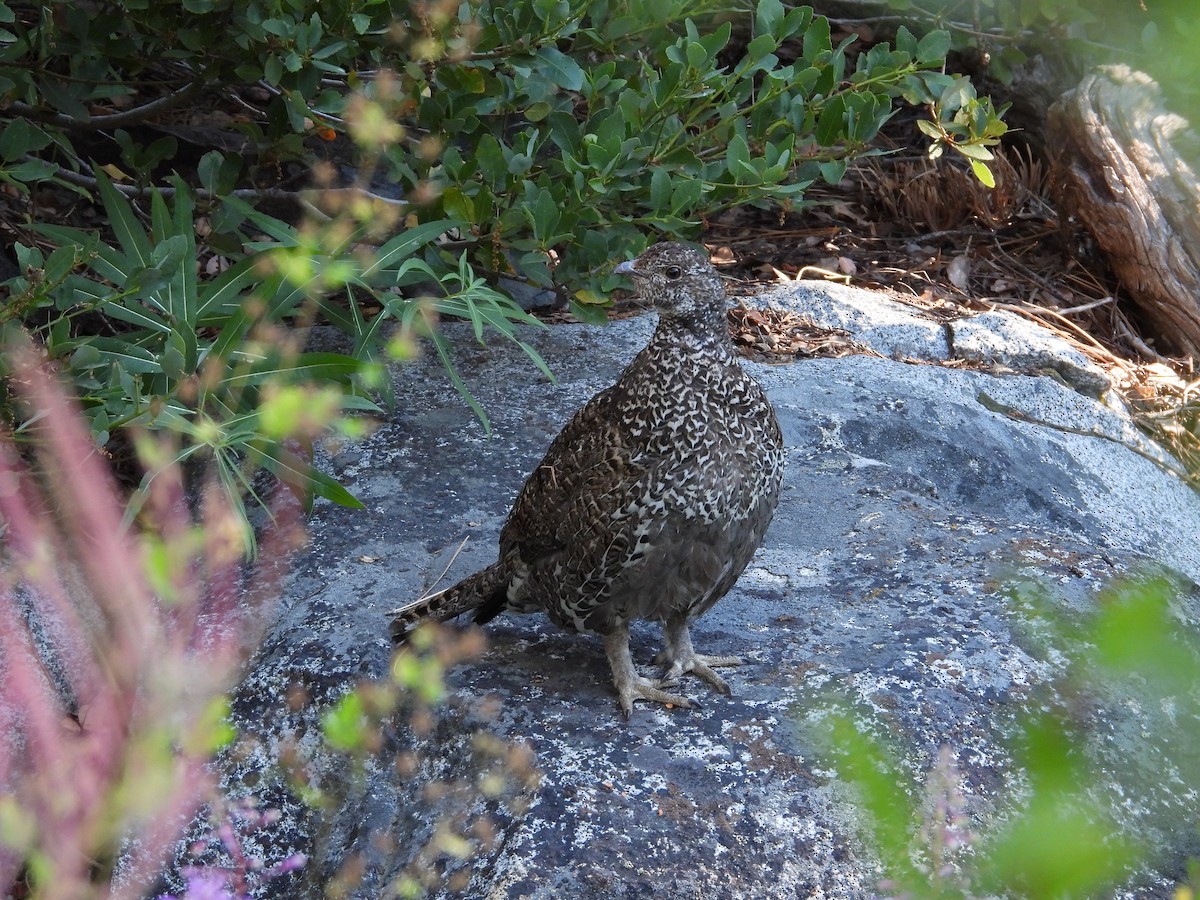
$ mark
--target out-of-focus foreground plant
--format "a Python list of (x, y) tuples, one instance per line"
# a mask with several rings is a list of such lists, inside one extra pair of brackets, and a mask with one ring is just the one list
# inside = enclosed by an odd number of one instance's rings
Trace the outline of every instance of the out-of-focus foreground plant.
[[(494, 846), (502, 833), (501, 822), (505, 815), (521, 816), (527, 808), (542, 777), (535, 767), (533, 750), (526, 742), (509, 742), (483, 727), (469, 735), (470, 761), (461, 771), (447, 770), (426, 758), (427, 747), (436, 741), (449, 691), (445, 676), (453, 666), (482, 652), (486, 641), (478, 629), (456, 630), (430, 622), (412, 632), (393, 658), (389, 678), (361, 683), (325, 709), (320, 722), (326, 746), (351, 761), (356, 783), (380, 776), (379, 763), (422, 788), (412, 801), (430, 827), (428, 835), (402, 851), (407, 863), (394, 877), (385, 895), (416, 900), (444, 888), (454, 893), (464, 890), (472, 875), (471, 860)], [(329, 896), (350, 896), (361, 874), (352, 857), (329, 889)], [(311, 806), (322, 808), (329, 799), (314, 791), (312, 773), (293, 772), (293, 785)], [(385, 846), (396, 839), (390, 828), (370, 835), (375, 846)]]
[[(1017, 769), (1025, 774), (1018, 792), (997, 799), (1000, 821), (984, 829), (966, 817), (953, 748), (944, 748), (928, 777), (924, 800), (889, 744), (863, 727), (850, 705), (839, 698), (809, 712), (807, 730), (827, 762), (856, 790), (864, 834), (881, 859), (887, 878), (881, 886), (890, 896), (912, 898), (962, 898), (986, 896), (1105, 897), (1140, 867), (1166, 863), (1164, 851), (1122, 822), (1122, 807), (1162, 785), (1165, 772), (1180, 791), (1194, 791), (1200, 780), (1200, 639), (1171, 612), (1177, 590), (1168, 580), (1155, 578), (1118, 583), (1098, 595), (1096, 611), (1080, 623), (1066, 621), (1045, 592), (1033, 586), (1014, 592), (1014, 601), (1030, 615), (1030, 639), (1065, 652), (1066, 668), (1052, 695), (1018, 720), (1012, 751)], [(1137, 710), (1140, 754), (1129, 752), (1103, 776), (1089, 753), (1086, 729), (1076, 714), (1098, 696), (1117, 698), (1117, 705)], [(1190, 885), (1177, 888), (1179, 900), (1191, 900), (1200, 882), (1200, 865), (1189, 865)], [(1178, 828), (1196, 828), (1196, 820), (1174, 823)]]
[[(257, 642), (285, 562), (300, 537), (300, 498), (284, 485), (275, 494), (258, 567), (247, 573), (239, 524), (220, 490), (210, 485), (188, 495), (177, 467), (165, 466), (149, 488), (137, 531), (123, 523), (124, 502), (76, 407), (46, 369), (43, 358), (27, 343), (6, 352), (10, 389), (30, 413), (32, 440), (20, 445), (0, 434), (0, 518), (4, 530), (0, 577), (0, 843), (0, 892), (42, 898), (141, 897), (210, 787), (204, 764), (230, 737), (224, 695)], [(143, 439), (139, 449), (150, 467), (169, 459), (170, 451), (155, 440)]]

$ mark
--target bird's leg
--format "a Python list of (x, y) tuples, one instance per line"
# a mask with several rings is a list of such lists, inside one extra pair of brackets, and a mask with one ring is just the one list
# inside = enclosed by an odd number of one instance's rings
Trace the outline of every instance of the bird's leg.
[(631, 715), (634, 701), (641, 700), (677, 705), (686, 708), (694, 705), (685, 697), (664, 691), (654, 682), (639, 675), (633, 665), (628, 644), (629, 636), (627, 624), (622, 624), (614, 631), (604, 637), (604, 643), (622, 709), (627, 718)]
[(744, 661), (737, 656), (712, 656), (697, 654), (694, 650), (687, 620), (681, 617), (665, 621), (663, 627), (665, 648), (657, 659), (668, 667), (664, 674), (654, 682), (659, 688), (676, 685), (683, 673), (691, 672), (705, 680), (721, 693), (728, 696), (732, 693), (723, 679), (713, 671), (714, 667), (742, 665)]

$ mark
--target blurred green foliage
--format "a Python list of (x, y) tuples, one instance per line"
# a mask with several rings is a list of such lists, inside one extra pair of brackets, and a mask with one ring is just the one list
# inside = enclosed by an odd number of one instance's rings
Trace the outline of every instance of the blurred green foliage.
[[(1096, 611), (1079, 622), (1058, 613), (1051, 593), (1031, 585), (1014, 592), (1014, 603), (1030, 616), (1030, 640), (1065, 654), (1065, 670), (1049, 698), (1019, 719), (1010, 749), (1019, 787), (1013, 796), (996, 798), (995, 806), (1004, 813), (997, 824), (985, 829), (963, 816), (951, 746), (932, 768), (930, 778), (936, 803), (922, 803), (895, 749), (861, 726), (850, 704), (835, 698), (815, 716), (809, 733), (821, 755), (857, 793), (864, 833), (884, 864), (889, 895), (919, 898), (964, 898), (980, 896), (1093, 897), (1108, 894), (1139, 868), (1161, 863), (1178, 865), (1142, 835), (1132, 831), (1119, 806), (1157, 783), (1165, 770), (1176, 773), (1183, 787), (1200, 781), (1200, 636), (1182, 624), (1174, 609), (1179, 588), (1164, 578), (1140, 578), (1118, 582), (1098, 596)], [(1138, 697), (1140, 744), (1102, 774), (1086, 749), (1088, 734), (1073, 709), (1086, 708), (1094, 697)], [(1178, 896), (1191, 898), (1194, 885), (1180, 887)], [(1174, 828), (1197, 828), (1197, 822), (1180, 821)]]
[(924, 28), (944, 29), (951, 37), (954, 50), (976, 49), (984, 52), (989, 74), (1009, 83), (1016, 68), (1034, 54), (1046, 54), (1077, 70), (1090, 65), (1124, 63), (1148, 73), (1159, 83), (1176, 110), (1195, 121), (1200, 118), (1200, 57), (1195, 52), (1200, 43), (1200, 8), (1191, 0), (971, 0), (878, 0), (878, 10), (896, 13)]
[[(520, 814), (542, 778), (534, 766), (533, 752), (525, 743), (511, 743), (483, 729), (470, 735), (470, 775), (446, 781), (422, 764), (422, 741), (434, 739), (446, 699), (445, 673), (464, 660), (477, 658), (485, 646), (480, 629), (458, 631), (428, 622), (408, 634), (392, 661), (391, 679), (362, 683), (326, 708), (321, 721), (324, 743), (350, 760), (358, 783), (377, 776), (369, 766), (381, 764), (412, 776), (422, 785), (422, 803), (428, 803), (432, 834), (423, 846), (411, 849), (410, 861), (389, 887), (389, 896), (412, 898), (428, 896), (439, 888), (464, 889), (468, 863), (495, 835), (494, 811), (501, 807)], [(330, 792), (313, 783), (305, 769), (292, 780), (292, 787), (316, 808), (336, 802)], [(339, 890), (349, 890), (356, 876), (352, 859), (338, 880)]]

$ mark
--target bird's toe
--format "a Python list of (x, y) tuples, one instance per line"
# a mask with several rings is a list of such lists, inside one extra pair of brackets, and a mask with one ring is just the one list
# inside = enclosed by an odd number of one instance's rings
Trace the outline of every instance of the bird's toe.
[(685, 657), (681, 656), (674, 659), (661, 677), (655, 680), (654, 684), (659, 687), (671, 687), (677, 684), (684, 673), (690, 672), (701, 678), (723, 695), (731, 697), (731, 690), (726, 682), (715, 672), (713, 668), (742, 665), (744, 661), (740, 657), (728, 656), (712, 656), (697, 654), (691, 654)]
[(731, 690), (727, 683), (702, 658), (697, 657), (693, 662), (689, 670), (707, 682), (715, 689), (722, 694), (726, 696), (731, 696)]
[(634, 701), (641, 700), (686, 708), (690, 708), (695, 705), (692, 701), (681, 695), (665, 691), (654, 681), (639, 677), (626, 683), (617, 685), (621, 708), (628, 719), (632, 714)]

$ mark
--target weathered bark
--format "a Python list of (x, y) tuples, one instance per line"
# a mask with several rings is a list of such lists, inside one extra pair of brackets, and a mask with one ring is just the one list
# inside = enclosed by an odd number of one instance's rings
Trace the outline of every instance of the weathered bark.
[(1157, 334), (1159, 345), (1200, 359), (1200, 190), (1197, 173), (1179, 152), (1185, 147), (1197, 148), (1197, 136), (1185, 119), (1165, 109), (1160, 88), (1149, 76), (1121, 65), (1098, 68), (1051, 108), (1048, 124), (1052, 145), (1061, 148), (1063, 208), (1072, 211), (1092, 233), (1110, 265)]

